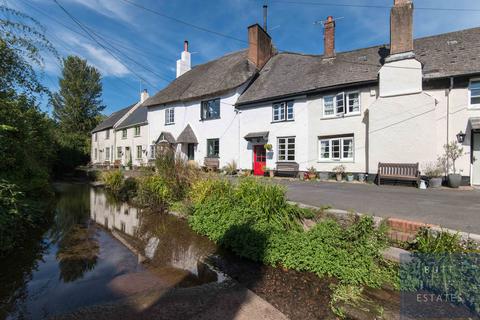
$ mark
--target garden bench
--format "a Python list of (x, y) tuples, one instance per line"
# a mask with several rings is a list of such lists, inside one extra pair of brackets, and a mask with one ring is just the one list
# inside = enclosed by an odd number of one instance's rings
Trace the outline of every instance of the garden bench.
[(219, 159), (217, 158), (204, 158), (204, 163), (203, 168), (209, 171), (217, 171), (219, 168)]
[(420, 180), (421, 178), (419, 168), (419, 163), (379, 163), (378, 165), (377, 184), (380, 185), (382, 179), (387, 179), (407, 181), (411, 181), (416, 182), (418, 187), (420, 184)]
[(279, 174), (284, 174), (291, 175), (295, 177), (298, 175), (299, 169), (299, 164), (295, 162), (277, 162), (276, 165), (276, 174), (281, 173)]

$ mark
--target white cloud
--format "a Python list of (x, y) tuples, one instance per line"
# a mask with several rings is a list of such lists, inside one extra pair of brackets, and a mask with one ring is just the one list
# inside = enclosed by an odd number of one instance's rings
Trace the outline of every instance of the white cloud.
[(112, 18), (130, 23), (133, 21), (132, 11), (126, 6), (129, 5), (119, 0), (67, 0), (86, 7), (91, 10), (110, 18)]

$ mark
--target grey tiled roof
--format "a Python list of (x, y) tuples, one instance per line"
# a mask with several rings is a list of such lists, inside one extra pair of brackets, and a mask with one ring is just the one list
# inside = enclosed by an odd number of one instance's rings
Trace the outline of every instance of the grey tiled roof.
[(142, 105), (135, 110), (116, 127), (116, 129), (119, 129), (129, 127), (135, 125), (142, 125), (147, 123), (147, 107), (146, 107)]
[(170, 85), (145, 101), (143, 105), (148, 107), (149, 106), (159, 105), (173, 102), (193, 100), (194, 99), (201, 99), (205, 97), (223, 93), (227, 91), (238, 87), (246, 82), (254, 76), (256, 72), (256, 66), (247, 59), (247, 51), (243, 50), (237, 52), (231, 53), (212, 61), (196, 66), (192, 69), (173, 81)]
[(255, 139), (256, 138), (260, 138), (266, 140), (268, 140), (269, 132), (267, 131), (263, 132), (251, 132), (244, 136), (244, 139), (249, 140)]
[[(360, 84), (370, 82), (376, 82), (378, 78), (378, 72), (385, 59), (389, 54), (389, 49), (387, 45), (383, 45), (346, 52), (338, 53), (334, 59), (324, 59), (322, 55), (310, 55), (286, 52), (278, 54), (270, 59), (251, 86), (242, 94), (237, 103), (239, 105), (292, 95), (319, 91), (340, 86)], [(422, 63), (424, 78), (429, 79), (469, 74), (480, 73), (480, 28), (463, 30), (414, 40), (416, 59)]]
[(113, 113), (98, 125), (92, 130), (92, 133), (104, 130), (110, 128), (111, 128), (125, 115), (131, 108), (135, 106), (136, 103), (133, 104), (127, 107)]
[(180, 143), (191, 143), (198, 144), (198, 141), (194, 132), (189, 123), (185, 128), (180, 134), (177, 139), (177, 142)]

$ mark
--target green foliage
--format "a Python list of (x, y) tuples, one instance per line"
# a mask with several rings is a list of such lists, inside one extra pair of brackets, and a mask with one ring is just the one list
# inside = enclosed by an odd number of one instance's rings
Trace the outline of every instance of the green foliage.
[(173, 200), (173, 196), (168, 182), (164, 178), (159, 175), (151, 175), (142, 178), (139, 180), (137, 194), (137, 200), (141, 205), (149, 207), (156, 209), (162, 209), (166, 207)]
[(421, 228), (418, 232), (414, 240), (410, 246), (410, 250), (421, 253), (456, 253), (460, 252), (465, 251), (464, 247), (462, 246), (461, 239), (459, 234), (453, 234), (445, 231), (439, 232), (434, 232), (429, 228)]
[(123, 177), (123, 172), (119, 170), (114, 170), (110, 171), (106, 171), (101, 174), (101, 181), (106, 185), (104, 186), (115, 194), (119, 193), (123, 185), (124, 175)]
[(456, 160), (464, 155), (464, 149), (460, 146), (458, 142), (454, 141), (444, 145), (444, 157), (448, 160), (446, 161), (451, 160), (451, 163), (450, 163), (453, 173), (456, 174)]
[(224, 173), (228, 175), (235, 175), (237, 172), (237, 164), (233, 159), (231, 162), (226, 164), (223, 169)]
[(194, 207), (193, 213), (189, 218), (189, 223), (193, 229), (242, 256), (272, 265), (279, 265), (294, 270), (313, 272), (320, 276), (328, 276), (338, 278), (341, 284), (379, 286), (386, 282), (394, 282), (396, 278), (392, 267), (383, 261), (379, 251), (388, 244), (383, 230), (377, 230), (371, 217), (360, 217), (346, 228), (342, 228), (336, 221), (327, 219), (320, 222), (308, 232), (303, 231), (298, 222), (300, 217), (305, 215), (302, 209), (287, 203), (285, 199), (285, 190), (280, 186), (260, 183), (254, 179), (242, 179), (237, 186), (225, 180), (215, 179), (201, 180), (194, 184), (191, 193), (200, 190), (205, 191), (191, 198)]

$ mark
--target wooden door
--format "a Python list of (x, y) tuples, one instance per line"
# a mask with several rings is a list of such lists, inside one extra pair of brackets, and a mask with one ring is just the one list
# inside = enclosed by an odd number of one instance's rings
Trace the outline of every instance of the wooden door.
[(253, 163), (254, 175), (264, 176), (264, 168), (266, 165), (266, 150), (263, 145), (256, 145), (255, 147), (254, 145)]

